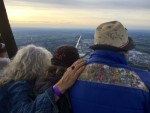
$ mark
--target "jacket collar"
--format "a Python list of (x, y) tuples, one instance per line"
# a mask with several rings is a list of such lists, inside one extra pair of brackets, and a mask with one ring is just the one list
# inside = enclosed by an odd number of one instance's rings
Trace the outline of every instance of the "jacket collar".
[(94, 51), (93, 55), (92, 53), (88, 61), (87, 60), (87, 64), (96, 63), (102, 63), (110, 65), (116, 64), (120, 64), (127, 65), (127, 60), (126, 62), (125, 56), (117, 52), (110, 51), (104, 50), (98, 50)]

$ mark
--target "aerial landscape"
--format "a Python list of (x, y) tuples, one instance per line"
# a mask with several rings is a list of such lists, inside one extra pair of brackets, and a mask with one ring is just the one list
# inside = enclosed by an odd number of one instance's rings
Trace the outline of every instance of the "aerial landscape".
[(82, 113), (150, 113), (150, 0), (0, 0), (0, 113)]
[(124, 1), (116, 0), (73, 0), (66, 0), (62, 1), (52, 0), (41, 0), (43, 1), (37, 0), (38, 1), (32, 0), (14, 0), (12, 1), (8, 0), (4, 0), (5, 5), (9, 21), (18, 47), (24, 46), (29, 44), (33, 44), (45, 47), (46, 48), (53, 53), (54, 49), (58, 46), (64, 44), (69, 44), (77, 47), (82, 58), (85, 54), (87, 59), (89, 54), (93, 51), (89, 49), (89, 46), (93, 44), (94, 32), (96, 27), (100, 24), (104, 22), (113, 21), (120, 21), (128, 30), (129, 36), (132, 37), (136, 45), (135, 49), (129, 52), (129, 57), (128, 59), (129, 65), (137, 67), (146, 70), (150, 70), (150, 11), (149, 2), (146, 0), (139, 1), (135, 0), (128, 0)]
[[(145, 0), (141, 1), (133, 0), (122, 0), (124, 1), (116, 0), (100, 0), (102, 1), (94, 0), (71, 0), (73, 1), (67, 0), (59, 1), (47, 0), (39, 1), (41, 0), (34, 1), (36, 0), (14, 0), (12, 1), (8, 0), (4, 0), (5, 5), (11, 27), (18, 47), (24, 46), (29, 44), (33, 44), (45, 47), (46, 48), (53, 53), (53, 50), (58, 46), (64, 44), (69, 44), (77, 47), (81, 56), (82, 57), (89, 53), (89, 54), (93, 51), (89, 49), (89, 46), (93, 44), (94, 32), (96, 27), (100, 24), (104, 22), (113, 21), (120, 21), (128, 29), (128, 33), (130, 37), (132, 37), (136, 45), (135, 49), (129, 52), (129, 60), (128, 58), (129, 65), (135, 66), (142, 69), (146, 70), (150, 70), (150, 16), (150, 12), (149, 1)], [(88, 58), (88, 55), (85, 57)]]
[[(53, 53), (53, 50), (57, 47), (64, 44), (68, 44), (71, 45), (76, 46), (77, 43), (80, 37), (82, 37), (81, 38), (77, 47), (78, 50), (81, 56), (81, 57), (88, 53), (92, 51), (92, 50), (88, 47), (94, 43), (94, 29), (49, 29), (43, 28), (45, 29), (29, 28), (13, 28), (13, 31), (16, 42), (18, 47), (24, 46), (30, 44), (34, 44), (40, 46), (42, 46), (46, 48)], [(137, 30), (130, 30), (129, 32), (129, 36), (132, 37), (136, 45), (136, 48), (133, 50), (129, 52), (129, 57), (128, 61), (130, 65), (150, 71), (150, 32), (145, 30), (141, 31)], [(88, 58), (88, 57), (89, 56), (85, 57)]]

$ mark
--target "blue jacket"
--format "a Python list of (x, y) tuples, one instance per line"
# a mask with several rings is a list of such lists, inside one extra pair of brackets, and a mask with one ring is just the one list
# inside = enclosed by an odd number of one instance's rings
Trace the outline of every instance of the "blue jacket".
[(70, 91), (70, 95), (72, 107), (74, 113), (150, 113), (150, 73), (145, 71), (127, 66), (127, 62), (124, 56), (118, 53), (110, 51), (96, 50), (90, 57), (88, 61), (87, 60), (87, 65), (85, 69), (80, 76), (79, 79), (71, 89)]
[(13, 82), (8, 84), (2, 88), (0, 90), (0, 113), (58, 113), (58, 110), (56, 104), (55, 105), (54, 94), (52, 88), (50, 88), (43, 93), (35, 97), (35, 95), (32, 95), (32, 89), (30, 84), (24, 81), (19, 81), (17, 82)]

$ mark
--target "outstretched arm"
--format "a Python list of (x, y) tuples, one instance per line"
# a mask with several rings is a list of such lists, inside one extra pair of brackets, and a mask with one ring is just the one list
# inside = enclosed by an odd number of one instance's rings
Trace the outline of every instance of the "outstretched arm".
[[(60, 97), (57, 96), (54, 92), (52, 87), (48, 88), (45, 92), (39, 95), (34, 99), (30, 96), (32, 89), (30, 85), (25, 81), (18, 81), (11, 85), (11, 86), (8, 90), (8, 91), (10, 95), (12, 108), (11, 113), (57, 113), (58, 111), (56, 104), (55, 104), (56, 102)], [(62, 78), (54, 85), (58, 87), (58, 88), (62, 94), (69, 88), (72, 86), (80, 74), (83, 70), (85, 66), (85, 61), (81, 60), (76, 61), (72, 66), (68, 68), (66, 72), (64, 74)]]

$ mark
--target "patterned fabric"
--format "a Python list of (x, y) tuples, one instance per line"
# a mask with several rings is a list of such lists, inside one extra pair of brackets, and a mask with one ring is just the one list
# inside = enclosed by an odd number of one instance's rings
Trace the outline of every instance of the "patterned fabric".
[(84, 70), (79, 78), (79, 80), (86, 81), (96, 82), (99, 83), (115, 85), (119, 86), (135, 88), (143, 90), (148, 92), (149, 91), (148, 89), (136, 73), (132, 71), (127, 70), (123, 68), (109, 67), (111, 66), (101, 64), (93, 63), (94, 64), (90, 64), (86, 66), (85, 70)]

